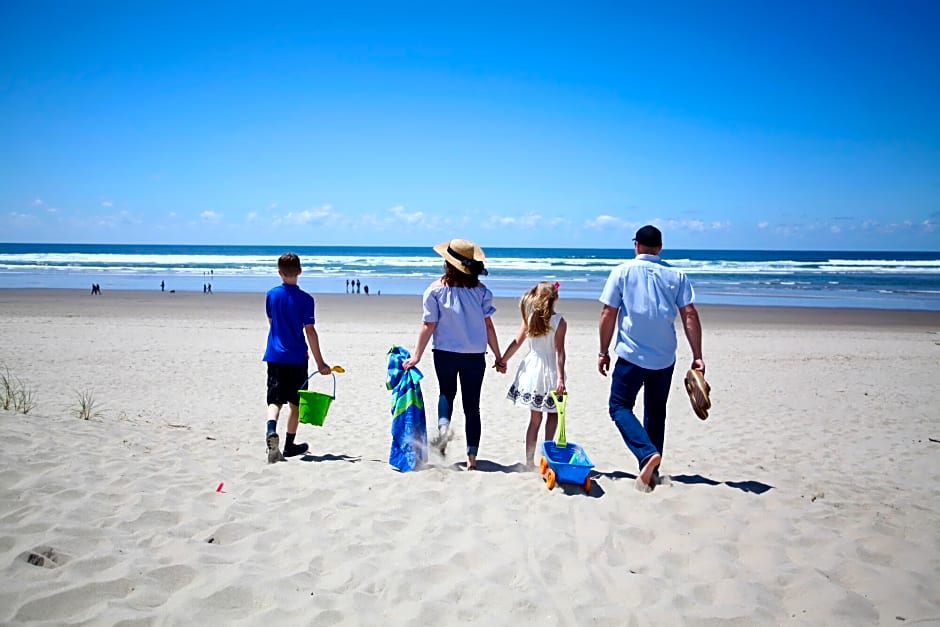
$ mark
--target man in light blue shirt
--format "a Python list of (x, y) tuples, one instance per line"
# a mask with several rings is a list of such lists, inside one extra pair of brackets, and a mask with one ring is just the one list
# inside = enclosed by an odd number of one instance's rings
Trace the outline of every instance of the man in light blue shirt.
[[(661, 260), (662, 234), (655, 226), (647, 225), (638, 230), (634, 239), (636, 257), (611, 270), (600, 299), (603, 304), (599, 326), (600, 349), (598, 359), (598, 371), (605, 377), (610, 366), (609, 346), (617, 329), (615, 349), (617, 359), (612, 375), (609, 411), (626, 444), (637, 458), (640, 470), (636, 486), (643, 491), (651, 491), (656, 483), (663, 450), (667, 401), (673, 374), (677, 344), (674, 318), (681, 316), (684, 330), (692, 352), (692, 368), (704, 373), (705, 365), (702, 356), (701, 325), (694, 303), (694, 292), (685, 274)], [(641, 386), (644, 390), (644, 413), (642, 426), (633, 411)]]

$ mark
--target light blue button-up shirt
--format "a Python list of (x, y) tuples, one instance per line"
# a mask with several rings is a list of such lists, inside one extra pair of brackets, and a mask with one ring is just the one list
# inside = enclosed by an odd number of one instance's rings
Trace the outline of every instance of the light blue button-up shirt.
[(675, 362), (677, 344), (675, 321), (679, 309), (694, 302), (694, 292), (686, 275), (660, 259), (659, 255), (639, 254), (635, 258), (618, 266), (611, 271), (599, 300), (604, 304), (619, 309), (617, 342), (614, 350), (618, 356), (644, 368), (655, 370), (666, 368)]
[(482, 284), (474, 288), (445, 286), (438, 280), (426, 289), (423, 299), (423, 321), (437, 323), (432, 336), (434, 349), (461, 353), (481, 354), (486, 352), (487, 342), (485, 318), (492, 316), (496, 309), (492, 304), (493, 296), (492, 292)]

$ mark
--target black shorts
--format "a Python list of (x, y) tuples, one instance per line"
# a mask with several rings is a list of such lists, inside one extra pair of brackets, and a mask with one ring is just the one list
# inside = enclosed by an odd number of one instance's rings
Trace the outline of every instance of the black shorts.
[(299, 404), (299, 397), (298, 390), (306, 388), (306, 384), (308, 364), (283, 364), (267, 362), (267, 404), (281, 405), (288, 403), (295, 405)]

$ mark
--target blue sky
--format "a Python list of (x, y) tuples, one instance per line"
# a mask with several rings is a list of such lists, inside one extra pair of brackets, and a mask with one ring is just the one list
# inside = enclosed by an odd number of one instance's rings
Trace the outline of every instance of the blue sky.
[(626, 247), (639, 224), (661, 225), (667, 248), (718, 248), (940, 250), (940, 7), (934, 1), (853, 2), (349, 3), (56, 2), (5, 0), (0, 10), (0, 241), (31, 242), (425, 245), (453, 237), (473, 238), (485, 246)]

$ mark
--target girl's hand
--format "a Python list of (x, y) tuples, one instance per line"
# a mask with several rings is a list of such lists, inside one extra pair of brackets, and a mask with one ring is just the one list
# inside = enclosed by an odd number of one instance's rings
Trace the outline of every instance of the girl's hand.
[(493, 367), (498, 373), (502, 374), (506, 374), (507, 370), (507, 366), (506, 362), (500, 359), (496, 359), (494, 363)]
[(557, 396), (562, 397), (566, 394), (566, 387), (563, 381), (559, 380), (555, 390)]

